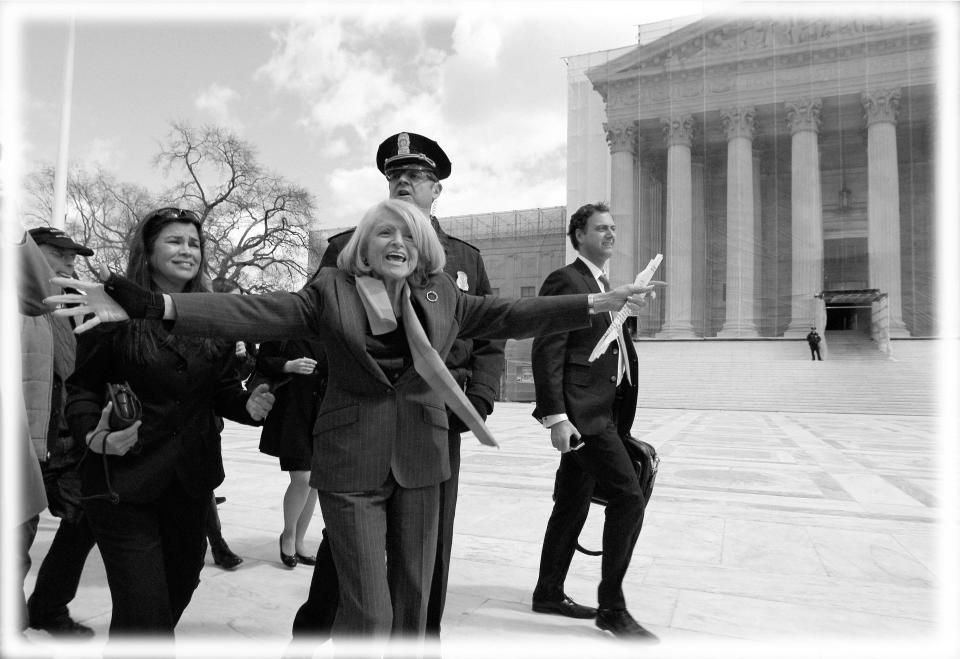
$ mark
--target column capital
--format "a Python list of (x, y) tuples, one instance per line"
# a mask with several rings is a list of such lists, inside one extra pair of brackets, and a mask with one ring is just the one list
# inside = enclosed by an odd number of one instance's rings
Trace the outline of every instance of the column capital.
[(626, 121), (606, 122), (603, 125), (606, 136), (606, 140), (608, 144), (611, 154), (619, 152), (628, 152), (635, 155), (638, 150), (638, 132), (637, 121), (633, 120), (624, 120)]
[(861, 101), (865, 114), (865, 122), (868, 127), (876, 123), (889, 123), (896, 124), (900, 108), (901, 88), (896, 88), (863, 92), (861, 96)]
[(665, 139), (668, 146), (678, 145), (690, 147), (696, 127), (693, 115), (687, 114), (685, 115), (672, 116), (668, 118), (661, 118), (661, 122)]
[(756, 131), (756, 109), (752, 106), (741, 107), (721, 109), (720, 113), (722, 124), (727, 140), (731, 140), (739, 137), (743, 137), (752, 140)]
[(818, 97), (816, 98), (803, 97), (795, 101), (786, 101), (784, 105), (787, 116), (787, 122), (792, 135), (799, 132), (808, 131), (818, 133), (821, 121), (822, 99)]

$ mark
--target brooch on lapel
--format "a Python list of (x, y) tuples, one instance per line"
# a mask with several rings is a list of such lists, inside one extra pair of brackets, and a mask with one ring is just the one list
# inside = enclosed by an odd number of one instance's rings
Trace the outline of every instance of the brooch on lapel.
[(457, 274), (456, 283), (459, 289), (465, 292), (469, 290), (469, 286), (467, 277), (466, 273), (462, 271), (458, 271)]
[(437, 302), (439, 298), (437, 293), (433, 290), (428, 290), (425, 294), (426, 299), (430, 302), (433, 303)]

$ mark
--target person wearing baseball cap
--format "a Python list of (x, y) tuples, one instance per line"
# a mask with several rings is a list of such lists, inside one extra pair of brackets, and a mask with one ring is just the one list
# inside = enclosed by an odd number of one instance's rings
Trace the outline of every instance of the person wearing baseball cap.
[[(426, 214), (444, 249), (446, 260), (444, 271), (451, 276), (460, 290), (472, 295), (491, 295), (492, 291), (480, 252), (475, 246), (445, 233), (431, 208), (443, 189), (441, 182), (451, 175), (451, 161), (437, 141), (416, 133), (405, 131), (386, 137), (378, 147), (374, 164), (387, 180), (389, 198), (411, 201)], [(434, 638), (439, 637), (441, 619), (445, 605), (458, 487), (460, 460), (460, 435), (468, 429), (458, 416), (448, 411), (448, 440), (451, 477), (440, 485), (440, 513), (435, 564), (427, 610), (426, 634)], [(484, 420), (492, 411), (504, 365), (503, 356), (504, 341), (472, 340), (457, 339), (444, 364)], [(336, 613), (339, 594), (337, 577), (326, 536), (318, 549), (308, 598), (298, 611), (293, 624), (293, 637), (328, 635)], [(338, 255), (353, 234), (352, 228), (330, 238), (319, 267), (337, 267)]]
[(28, 230), (30, 236), (44, 254), (49, 264), (59, 276), (75, 277), (75, 269), (74, 262), (77, 255), (89, 257), (95, 254), (93, 250), (76, 242), (62, 230), (54, 227), (41, 227)]
[[(38, 316), (20, 314), (23, 391), (31, 437), (42, 472), (50, 513), (61, 519), (49, 549), (38, 570), (33, 592), (27, 601), (27, 626), (61, 637), (83, 638), (95, 635), (90, 627), (75, 621), (69, 614), (68, 604), (75, 598), (87, 556), (95, 544), (94, 536), (79, 502), (80, 479), (78, 465), (84, 446), (75, 442), (64, 419), (64, 409), (66, 400), (65, 381), (73, 373), (76, 353), (76, 342), (69, 319), (46, 314)], [(52, 270), (59, 276), (75, 278), (76, 255), (93, 256), (94, 250), (75, 241), (60, 228), (38, 227), (27, 232)], [(22, 253), (23, 258), (32, 258), (34, 251)]]

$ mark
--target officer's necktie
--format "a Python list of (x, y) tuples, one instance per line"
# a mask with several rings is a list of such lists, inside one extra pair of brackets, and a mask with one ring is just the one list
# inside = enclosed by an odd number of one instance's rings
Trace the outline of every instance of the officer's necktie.
[[(618, 361), (619, 365), (617, 377), (617, 385), (619, 385), (624, 375), (626, 375), (628, 383), (630, 382), (630, 376), (628, 358), (624, 336), (622, 330), (617, 332), (617, 339), (619, 351), (619, 357)], [(604, 292), (609, 292), (612, 288), (608, 278), (605, 274), (601, 274), (598, 279), (604, 288)], [(610, 312), (611, 320), (614, 314)]]

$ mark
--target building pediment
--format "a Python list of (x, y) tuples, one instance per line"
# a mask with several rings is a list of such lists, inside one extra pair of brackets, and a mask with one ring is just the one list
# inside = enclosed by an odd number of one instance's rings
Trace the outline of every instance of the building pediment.
[(694, 23), (589, 71), (590, 80), (612, 79), (686, 68), (690, 66), (716, 65), (745, 58), (763, 58), (774, 54), (787, 55), (796, 50), (838, 50), (880, 38), (901, 36), (918, 27), (929, 33), (932, 27), (929, 20), (911, 20), (878, 17), (864, 18), (788, 19), (784, 18), (708, 19)]
[(916, 84), (926, 75), (931, 82), (935, 76), (935, 59), (931, 45), (936, 25), (928, 18), (853, 17), (800, 18), (796, 17), (711, 17), (686, 26), (585, 72), (588, 78), (607, 103), (608, 113), (633, 107), (690, 102), (691, 108), (711, 97), (725, 103), (725, 96), (736, 96), (742, 100), (755, 92), (759, 99), (775, 86), (788, 93), (792, 87), (815, 91), (817, 84), (829, 80), (853, 90), (861, 88), (864, 78), (882, 76), (892, 85), (899, 84), (900, 72)]

